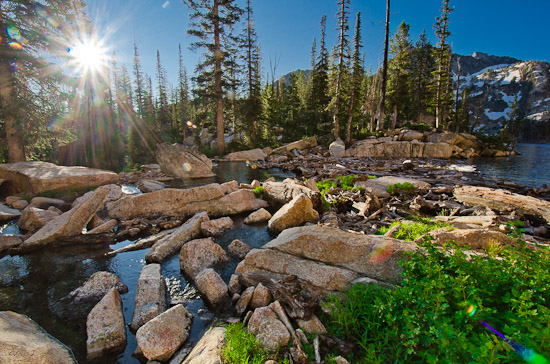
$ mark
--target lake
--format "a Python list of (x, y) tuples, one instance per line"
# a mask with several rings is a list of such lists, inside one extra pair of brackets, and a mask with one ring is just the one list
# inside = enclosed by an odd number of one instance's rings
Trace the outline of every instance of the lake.
[(471, 161), (482, 175), (490, 179), (497, 180), (501, 180), (534, 187), (541, 187), (543, 184), (550, 185), (550, 144), (531, 144), (523, 143), (517, 145), (516, 150), (522, 154), (504, 158), (481, 158)]

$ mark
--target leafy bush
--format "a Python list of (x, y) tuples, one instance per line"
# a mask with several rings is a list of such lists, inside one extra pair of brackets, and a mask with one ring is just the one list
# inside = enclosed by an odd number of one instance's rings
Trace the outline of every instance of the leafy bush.
[(225, 336), (225, 345), (222, 349), (222, 354), (225, 364), (262, 364), (268, 359), (268, 351), (262, 347), (253, 334), (249, 333), (242, 323), (233, 324), (227, 325)]
[[(358, 284), (353, 286), (344, 297), (332, 296), (328, 302), (332, 314), (327, 320), (329, 331), (343, 339), (354, 339), (361, 348), (356, 363), (524, 363), (523, 359), (505, 343), (478, 323), (483, 320), (510, 338), (548, 358), (550, 354), (550, 251), (515, 250), (509, 247), (503, 248), (499, 255), (484, 255), (466, 256), (460, 248), (440, 250), (427, 243), (422, 245), (426, 254), (411, 255), (410, 259), (402, 263), (404, 280), (393, 291), (378, 286)], [(469, 317), (467, 310), (472, 303), (477, 309), (477, 316)]]
[(260, 198), (263, 194), (264, 190), (262, 186), (257, 186), (259, 187), (254, 188), (254, 193), (257, 198)]
[(397, 225), (401, 223), (401, 227), (393, 234), (394, 238), (408, 241), (412, 242), (433, 230), (441, 228), (449, 228), (454, 229), (455, 227), (449, 224), (425, 218), (423, 219), (417, 219), (420, 220), (415, 222), (409, 221), (400, 222), (398, 221), (394, 222), (388, 227), (382, 227), (378, 230), (377, 234), (381, 235), (385, 234), (388, 230)]
[(334, 181), (328, 180), (324, 180), (322, 181), (316, 183), (316, 184), (320, 191), (321, 195), (326, 195), (330, 190), (330, 189), (338, 187), (337, 186), (337, 185)]
[(413, 123), (406, 123), (405, 126), (406, 127), (412, 130), (422, 132), (434, 130), (432, 126), (425, 123), (411, 124)]
[(387, 191), (392, 195), (398, 194), (400, 192), (407, 193), (414, 192), (415, 190), (415, 186), (409, 182), (405, 182), (403, 183), (399, 183), (392, 185), (387, 186)]
[(337, 178), (338, 183), (339, 183), (342, 188), (343, 189), (347, 191), (347, 190), (351, 190), (354, 186), (354, 179), (355, 179), (359, 176), (355, 175), (348, 175), (346, 176), (342, 176)]

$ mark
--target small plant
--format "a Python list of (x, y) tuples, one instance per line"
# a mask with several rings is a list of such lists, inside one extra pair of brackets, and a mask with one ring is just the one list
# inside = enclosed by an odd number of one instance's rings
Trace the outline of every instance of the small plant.
[(395, 195), (399, 193), (400, 192), (406, 193), (410, 193), (415, 191), (415, 186), (409, 182), (405, 182), (403, 183), (399, 183), (392, 185), (387, 186), (387, 190), (390, 195)]
[(523, 228), (524, 224), (524, 222), (520, 220), (518, 220), (508, 221), (507, 226), (510, 231), (508, 234), (511, 237), (520, 239), (523, 238), (523, 233), (525, 232), (525, 228)]
[(337, 185), (334, 181), (328, 180), (322, 180), (324, 181), (317, 182), (316, 185), (319, 189), (322, 196), (326, 195), (330, 190), (330, 189), (338, 187), (337, 186)]
[(245, 328), (243, 323), (238, 323), (234, 324), (226, 325), (225, 341), (225, 345), (222, 349), (222, 354), (225, 364), (262, 364), (268, 359), (268, 351), (262, 347), (253, 334), (252, 334)]
[(378, 177), (369, 175), (367, 178), (370, 179), (375, 179)]
[(353, 183), (354, 181), (358, 176), (356, 175), (348, 175), (346, 176), (338, 177), (337, 180), (338, 182), (342, 188), (343, 189), (347, 191), (352, 189), (354, 185)]
[(259, 187), (254, 188), (254, 193), (257, 198), (259, 198), (263, 195), (264, 191), (263, 187), (261, 186), (257, 186)]
[(442, 209), (441, 211), (437, 213), (437, 216), (450, 216), (451, 213), (450, 210), (446, 209)]
[(421, 221), (414, 222), (410, 221), (401, 222), (397, 221), (393, 223), (388, 227), (383, 227), (378, 230), (377, 234), (382, 235), (384, 234), (393, 227), (399, 224), (402, 226), (394, 233), (393, 238), (399, 239), (411, 242), (415, 242), (419, 238), (423, 236), (433, 230), (441, 228), (447, 228), (454, 229), (455, 227), (450, 224), (423, 218), (425, 219), (417, 219)]
[[(517, 249), (509, 246), (502, 248), (498, 256), (486, 255), (467, 256), (458, 246), (448, 246), (441, 250), (428, 243), (422, 243), (423, 253), (411, 254), (408, 260), (401, 262), (403, 269), (403, 280), (392, 290), (375, 285), (356, 284), (343, 296), (332, 296), (326, 304), (331, 311), (330, 317), (323, 318), (330, 332), (339, 338), (355, 340), (360, 348), (359, 357), (353, 362), (360, 363), (505, 363), (519, 364), (525, 362), (512, 348), (478, 322), (485, 321), (509, 337), (546, 358), (550, 358), (550, 285), (550, 250), (533, 251), (523, 248)], [(468, 309), (473, 304), (477, 313), (475, 317), (470, 317)]]

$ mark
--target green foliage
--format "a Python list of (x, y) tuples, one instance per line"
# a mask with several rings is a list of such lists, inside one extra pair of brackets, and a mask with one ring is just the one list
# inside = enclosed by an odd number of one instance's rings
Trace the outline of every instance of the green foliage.
[(399, 193), (400, 192), (407, 193), (414, 192), (415, 190), (415, 186), (408, 182), (403, 182), (405, 183), (400, 183), (392, 185), (387, 186), (387, 190), (391, 195), (395, 195)]
[(329, 180), (322, 180), (324, 181), (317, 182), (316, 185), (319, 189), (322, 196), (326, 195), (332, 188), (336, 188), (337, 186), (336, 182)]
[(434, 128), (432, 126), (425, 123), (418, 123), (416, 124), (408, 123), (404, 126), (412, 130), (418, 131), (421, 132), (430, 131)]
[(268, 351), (262, 347), (253, 334), (249, 333), (242, 323), (238, 323), (234, 324), (231, 324), (226, 327), (225, 340), (225, 345), (222, 349), (222, 354), (225, 364), (262, 364), (268, 359)]
[(338, 183), (339, 183), (342, 188), (343, 189), (347, 191), (352, 189), (354, 186), (354, 179), (355, 179), (359, 176), (355, 175), (349, 175), (345, 176), (342, 176), (337, 178)]
[[(499, 256), (489, 255), (466, 256), (459, 247), (438, 249), (428, 243), (424, 243), (424, 254), (411, 255), (409, 260), (402, 262), (404, 280), (393, 290), (373, 285), (355, 284), (344, 297), (330, 297), (328, 304), (332, 311), (327, 323), (330, 332), (343, 339), (354, 339), (361, 348), (358, 363), (524, 363), (523, 359), (501, 340), (477, 322), (483, 320), (512, 339), (548, 358), (550, 354), (550, 285), (550, 255), (548, 250), (536, 251), (504, 247)], [(477, 309), (477, 317), (469, 317), (466, 310), (473, 304)]]
[(417, 219), (420, 221), (412, 222), (401, 222), (397, 221), (391, 224), (390, 227), (383, 227), (378, 230), (377, 234), (381, 235), (385, 234), (388, 230), (397, 225), (401, 223), (401, 227), (394, 233), (394, 238), (408, 241), (413, 242), (417, 239), (423, 236), (433, 230), (441, 228), (447, 228), (454, 229), (454, 226), (450, 225), (450, 224), (424, 218), (425, 219)]
[(263, 194), (264, 190), (262, 186), (257, 186), (259, 187), (254, 188), (254, 193), (257, 198), (260, 198)]
[(514, 220), (507, 223), (507, 226), (510, 230), (511, 231), (507, 234), (512, 237), (520, 239), (523, 238), (523, 234), (526, 230), (522, 227), (524, 226), (524, 222), (520, 220)]

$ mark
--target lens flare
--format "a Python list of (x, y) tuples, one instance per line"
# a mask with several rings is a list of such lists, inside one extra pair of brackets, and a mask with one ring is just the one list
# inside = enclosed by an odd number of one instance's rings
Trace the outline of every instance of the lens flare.
[(467, 310), (467, 314), (471, 317), (472, 317), (476, 314), (477, 310), (477, 307), (472, 304), (472, 306), (471, 304)]
[(11, 41), (9, 42), (8, 43), (9, 47), (13, 49), (20, 50), (24, 47), (20, 44), (21, 43)]
[(192, 127), (193, 123), (190, 121), (188, 121), (186, 122), (187, 126)]
[(22, 38), (21, 35), (20, 31), (15, 26), (11, 26), (6, 29), (6, 31), (7, 35), (12, 39), (18, 41)]

